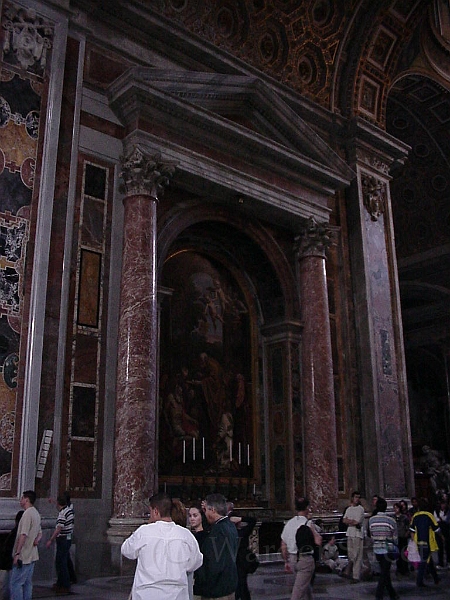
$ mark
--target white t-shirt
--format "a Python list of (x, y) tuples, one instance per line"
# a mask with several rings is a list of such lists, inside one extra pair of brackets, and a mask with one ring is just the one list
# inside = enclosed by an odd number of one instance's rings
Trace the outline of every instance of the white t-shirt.
[(122, 555), (130, 559), (137, 559), (137, 564), (132, 591), (132, 600), (189, 600), (187, 573), (197, 569), (203, 564), (203, 558), (196, 539), (189, 530), (172, 522), (159, 521), (155, 523), (142, 525), (123, 543), (121, 549)]
[[(285, 525), (282, 532), (281, 537), (282, 541), (284, 541), (286, 545), (288, 553), (293, 554), (297, 554), (296, 533), (298, 528), (302, 525), (308, 522), (308, 520), (306, 516), (297, 515), (288, 521)], [(309, 521), (309, 525), (311, 528), (311, 521)]]
[(344, 517), (350, 519), (357, 521), (359, 525), (358, 527), (350, 525), (348, 526), (346, 534), (347, 537), (358, 538), (364, 538), (364, 530), (363, 526), (364, 520), (364, 509), (362, 505), (358, 505), (356, 506), (349, 506), (344, 513)]

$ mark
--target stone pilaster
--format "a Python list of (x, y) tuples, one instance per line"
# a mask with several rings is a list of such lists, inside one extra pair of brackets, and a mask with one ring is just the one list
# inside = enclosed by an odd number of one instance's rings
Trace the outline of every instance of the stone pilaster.
[(358, 176), (350, 190), (348, 208), (352, 272), (358, 274), (354, 282), (354, 293), (362, 433), (363, 456), (358, 458), (364, 466), (364, 481), (359, 481), (354, 473), (350, 483), (352, 488), (362, 488), (368, 497), (376, 493), (388, 498), (406, 497), (414, 493), (414, 487), (407, 392), (399, 291), (389, 184), (391, 177), (389, 171), (395, 160), (403, 160), (405, 149), (382, 137), (379, 131), (369, 132), (368, 127), (355, 130), (351, 158)]

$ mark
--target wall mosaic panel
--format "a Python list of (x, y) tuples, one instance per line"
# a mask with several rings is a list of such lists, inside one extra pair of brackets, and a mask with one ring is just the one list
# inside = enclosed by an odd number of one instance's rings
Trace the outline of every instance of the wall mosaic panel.
[(54, 24), (44, 19), (35, 12), (4, 1), (1, 10), (0, 46), (1, 50), (0, 79), (0, 493), (13, 493), (15, 484), (12, 478), (13, 462), (19, 458), (15, 453), (18, 448), (16, 441), (20, 439), (20, 424), (16, 422), (16, 415), (21, 413), (21, 385), (20, 376), (24, 350), (22, 340), (26, 333), (22, 328), (22, 318), (25, 300), (26, 279), (25, 266), (33, 261), (27, 254), (31, 228), (30, 217), (36, 175), (35, 171), (39, 136), (42, 126), (40, 113), (48, 79), (47, 69), (50, 64)]

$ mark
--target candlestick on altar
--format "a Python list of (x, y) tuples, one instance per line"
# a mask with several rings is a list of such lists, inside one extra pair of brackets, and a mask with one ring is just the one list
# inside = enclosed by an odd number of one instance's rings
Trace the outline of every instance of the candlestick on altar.
[(193, 439), (193, 459), (195, 462), (196, 456), (196, 441), (195, 437), (191, 438)]
[(230, 452), (230, 463), (232, 460), (232, 444), (233, 444), (232, 440), (230, 440), (230, 444), (229, 448)]
[(184, 439), (183, 440), (182, 444), (183, 446), (183, 463), (185, 463), (186, 459), (186, 443)]
[(202, 457), (204, 461), (205, 459), (205, 439), (203, 436), (202, 441)]
[(253, 484), (253, 496), (257, 495), (256, 494), (256, 484)]
[(247, 465), (250, 466), (250, 453), (249, 444), (247, 444)]
[(240, 465), (241, 463), (241, 444), (239, 441), (238, 448), (238, 461)]

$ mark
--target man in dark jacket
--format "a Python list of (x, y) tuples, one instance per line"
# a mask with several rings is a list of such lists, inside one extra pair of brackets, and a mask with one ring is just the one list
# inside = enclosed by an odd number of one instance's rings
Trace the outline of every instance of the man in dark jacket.
[(227, 506), (225, 497), (220, 494), (212, 494), (206, 497), (206, 517), (211, 527), (210, 531), (203, 541), (201, 551), (203, 555), (203, 565), (195, 572), (194, 581), (194, 594), (201, 596), (202, 600), (234, 600), (238, 581), (236, 563), (236, 558), (239, 542), (237, 531), (235, 526), (227, 516)]

